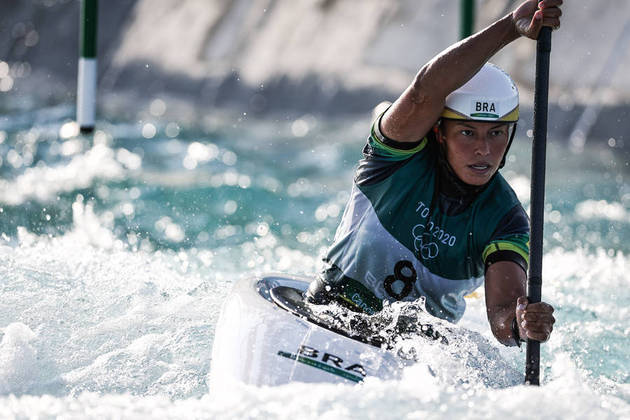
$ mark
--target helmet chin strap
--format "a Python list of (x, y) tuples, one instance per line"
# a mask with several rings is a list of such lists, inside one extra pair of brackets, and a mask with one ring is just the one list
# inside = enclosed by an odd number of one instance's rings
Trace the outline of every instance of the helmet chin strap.
[(506, 162), (506, 158), (513, 141), (516, 132), (517, 124), (515, 121), (513, 126), (512, 131), (510, 135), (507, 147), (497, 170), (503, 168)]

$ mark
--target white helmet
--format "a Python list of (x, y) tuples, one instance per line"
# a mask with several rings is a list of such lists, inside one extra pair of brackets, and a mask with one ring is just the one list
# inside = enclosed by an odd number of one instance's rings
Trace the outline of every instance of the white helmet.
[(444, 110), (441, 115), (442, 118), (461, 120), (486, 121), (499, 121), (513, 123), (518, 121), (519, 115), (519, 98), (517, 88), (510, 76), (498, 66), (487, 62), (469, 81), (446, 97)]

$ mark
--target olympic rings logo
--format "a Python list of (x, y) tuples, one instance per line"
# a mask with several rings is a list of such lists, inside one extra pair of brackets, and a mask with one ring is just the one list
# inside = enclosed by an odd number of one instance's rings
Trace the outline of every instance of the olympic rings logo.
[(423, 259), (432, 259), (438, 256), (439, 250), (437, 243), (432, 242), (433, 236), (425, 231), (425, 225), (421, 224), (416, 224), (412, 230), (412, 234), (414, 239), (414, 247), (415, 251), (421, 255)]

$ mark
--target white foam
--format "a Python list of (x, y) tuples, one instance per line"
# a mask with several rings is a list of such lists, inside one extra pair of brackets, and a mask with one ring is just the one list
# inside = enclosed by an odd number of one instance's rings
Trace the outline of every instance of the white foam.
[(17, 206), (29, 200), (44, 202), (54, 199), (58, 194), (84, 188), (90, 187), (96, 179), (119, 180), (128, 175), (129, 171), (138, 169), (141, 164), (141, 158), (125, 149), (114, 150), (103, 144), (95, 144), (91, 149), (84, 153), (73, 157), (68, 163), (55, 166), (49, 166), (42, 164), (28, 168), (20, 175), (10, 181), (0, 179), (0, 203)]
[(165, 396), (144, 396), (84, 393), (76, 397), (29, 396), (0, 398), (0, 417), (33, 417), (54, 416), (74, 418), (157, 418), (284, 419), (394, 418), (460, 419), (529, 419), (543, 415), (551, 419), (580, 418), (617, 419), (628, 415), (628, 405), (617, 399), (598, 395), (574, 382), (568, 375), (542, 387), (519, 386), (501, 390), (477, 389), (474, 385), (467, 388), (425, 388), (430, 384), (411, 374), (408, 379), (396, 382), (370, 381), (360, 386), (295, 384), (277, 388), (234, 387), (219, 400), (210, 396), (173, 401)]
[[(628, 282), (627, 275), (630, 258), (621, 252), (611, 253), (607, 250), (599, 249), (594, 252), (588, 252), (582, 249), (568, 251), (561, 248), (556, 248), (545, 254), (543, 261), (543, 295), (554, 297), (562, 303), (568, 303), (568, 298), (573, 303), (581, 302), (592, 305), (602, 301), (606, 302), (628, 296)], [(627, 310), (621, 306), (615, 312), (604, 308), (602, 313), (610, 316), (627, 314)], [(610, 290), (615, 290), (614, 294), (610, 294)]]
[(112, 232), (113, 222), (107, 215), (97, 216), (94, 212), (94, 202), (84, 203), (83, 197), (79, 195), (72, 205), (73, 219), (73, 230), (68, 234), (80, 243), (106, 249), (110, 249), (114, 247), (120, 250), (123, 246), (122, 241), (116, 239)]
[(37, 355), (37, 350), (34, 344), (37, 336), (28, 326), (20, 322), (15, 322), (10, 324), (3, 329), (3, 337), (0, 343), (0, 394), (19, 393), (25, 392), (32, 384), (37, 376), (38, 364)]
[(575, 205), (575, 212), (578, 217), (585, 220), (592, 219), (602, 219), (614, 221), (621, 221), (630, 222), (630, 213), (620, 202), (609, 202), (605, 200), (586, 200)]
[[(242, 271), (242, 264), (251, 258), (259, 270), (275, 269), (281, 261), (289, 267), (302, 266), (304, 254), (278, 245), (259, 248), (254, 241), (235, 249), (213, 248), (211, 263), (204, 263), (195, 251), (132, 252), (125, 248), (104, 246), (88, 236), (102, 229), (114, 238), (108, 225), (84, 202), (77, 200), (74, 230), (60, 237), (37, 236), (21, 228), (20, 245), (0, 247), (0, 278), (5, 279), (0, 315), (10, 313), (15, 319), (28, 317), (37, 334), (26, 325), (6, 322), (0, 353), (0, 380), (0, 417), (58, 417), (233, 418), (434, 418), (532, 418), (531, 406), (551, 418), (581, 418), (587, 413), (598, 418), (616, 418), (629, 415), (628, 390), (623, 384), (592, 377), (593, 368), (576, 358), (575, 332), (562, 312), (576, 303), (622, 326), (622, 307), (613, 311), (600, 305), (611, 289), (623, 294), (628, 258), (619, 253), (554, 250), (545, 255), (543, 297), (557, 305), (558, 326), (550, 342), (543, 345), (543, 387), (504, 386), (521, 382), (524, 351), (500, 346), (491, 336), (485, 315), (483, 293), (468, 300), (468, 309), (461, 324), (479, 334), (460, 333), (468, 344), (460, 346), (421, 346), (420, 363), (407, 369), (401, 381), (369, 380), (358, 386), (346, 386), (294, 384), (280, 388), (227, 387), (223, 393), (207, 388), (204, 382), (209, 366), (212, 333), (222, 300), (230, 286), (230, 278)], [(593, 320), (586, 330), (579, 329), (582, 340), (606, 326), (599, 320)], [(42, 361), (55, 369), (42, 369)], [(53, 391), (56, 396), (35, 395)]]

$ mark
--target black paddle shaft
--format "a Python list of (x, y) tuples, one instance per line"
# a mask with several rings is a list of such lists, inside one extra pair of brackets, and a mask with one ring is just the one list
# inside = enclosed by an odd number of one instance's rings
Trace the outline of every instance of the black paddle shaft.
[[(530, 260), (527, 289), (529, 303), (541, 302), (544, 208), (546, 151), (547, 131), (549, 73), (551, 45), (551, 27), (543, 27), (540, 32), (537, 43), (535, 89), (534, 106), (534, 136), (532, 150), (531, 211)], [(527, 339), (525, 383), (533, 385), (539, 385), (540, 358), (540, 341)]]

